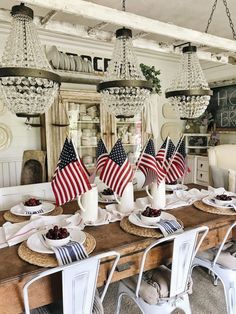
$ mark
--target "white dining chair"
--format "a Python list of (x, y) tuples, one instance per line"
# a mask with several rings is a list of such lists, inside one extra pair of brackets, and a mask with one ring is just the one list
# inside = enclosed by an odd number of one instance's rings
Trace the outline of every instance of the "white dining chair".
[(216, 285), (219, 278), (223, 285), (226, 302), (227, 310), (228, 314), (236, 314), (236, 269), (232, 269), (221, 264), (217, 263), (223, 248), (232, 230), (236, 225), (235, 221), (228, 229), (220, 246), (216, 253), (214, 258), (212, 259), (206, 257), (196, 256), (193, 262), (193, 268), (199, 266), (203, 267), (209, 270), (214, 276), (214, 284)]
[[(142, 312), (142, 313), (149, 314), (159, 313), (164, 314), (170, 313), (177, 308), (182, 309), (187, 314), (191, 313), (191, 310), (188, 295), (188, 285), (191, 273), (192, 262), (201, 244), (209, 229), (205, 225), (179, 234), (174, 234), (156, 241), (147, 247), (144, 252), (141, 262), (140, 270), (136, 287), (134, 290), (130, 288), (125, 279), (119, 283), (119, 294), (117, 306), (117, 314), (120, 313), (121, 303), (123, 296), (126, 296), (132, 299), (138, 306)], [(169, 288), (169, 296), (165, 298), (161, 298), (157, 304), (150, 304), (144, 301), (140, 294), (140, 287), (144, 269), (145, 269), (145, 264), (146, 258), (151, 249), (167, 242), (173, 242), (172, 261), (170, 280), (168, 284)]]
[(54, 202), (55, 198), (51, 187), (51, 182), (46, 182), (44, 183), (32, 184), (19, 186), (7, 187), (0, 188), (0, 211), (8, 209), (12, 207), (30, 197), (36, 197), (45, 200)]
[(104, 258), (110, 258), (115, 257), (113, 264), (107, 279), (100, 298), (102, 303), (112, 278), (115, 269), (120, 257), (120, 253), (113, 251), (109, 252), (103, 253), (80, 261), (46, 270), (31, 279), (24, 285), (23, 292), (24, 300), (25, 314), (30, 314), (30, 310), (28, 294), (28, 287), (36, 281), (44, 277), (61, 272), (62, 274), (63, 314), (91, 314), (92, 312), (96, 288), (98, 274), (99, 272), (100, 261)]

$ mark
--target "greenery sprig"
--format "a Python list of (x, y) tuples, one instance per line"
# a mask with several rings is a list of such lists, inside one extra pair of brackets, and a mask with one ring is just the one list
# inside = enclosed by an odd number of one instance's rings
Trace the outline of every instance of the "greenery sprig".
[(160, 74), (161, 73), (160, 70), (156, 70), (154, 66), (149, 66), (142, 63), (141, 62), (140, 66), (144, 76), (145, 76), (146, 80), (151, 81), (153, 88), (152, 92), (160, 95), (161, 93), (161, 86), (159, 77), (158, 77)]

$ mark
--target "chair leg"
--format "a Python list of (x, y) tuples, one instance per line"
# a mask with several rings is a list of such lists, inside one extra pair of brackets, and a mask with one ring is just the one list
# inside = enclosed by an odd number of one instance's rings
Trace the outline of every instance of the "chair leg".
[(120, 312), (122, 298), (124, 294), (125, 293), (120, 293), (117, 301), (116, 314), (119, 314)]

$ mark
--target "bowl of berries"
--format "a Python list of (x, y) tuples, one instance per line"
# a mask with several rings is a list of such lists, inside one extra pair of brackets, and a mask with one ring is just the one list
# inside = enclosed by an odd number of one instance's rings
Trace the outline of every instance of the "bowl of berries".
[(173, 181), (173, 182), (166, 183), (165, 186), (167, 190), (172, 191), (176, 189), (177, 189), (178, 185), (177, 181)]
[(28, 200), (24, 202), (24, 208), (26, 212), (36, 212), (41, 210), (42, 208), (42, 204), (38, 199), (34, 198), (32, 198), (28, 199)]
[(148, 206), (147, 206), (145, 210), (141, 213), (141, 220), (144, 224), (149, 225), (154, 225), (158, 222), (160, 221), (161, 210), (159, 209), (155, 209)]
[(53, 228), (49, 229), (47, 233), (45, 235), (45, 240), (47, 245), (51, 247), (57, 247), (65, 245), (70, 241), (70, 234), (66, 228), (60, 227), (56, 225)]
[(102, 199), (106, 201), (113, 201), (115, 200), (114, 193), (110, 188), (106, 188), (108, 189), (104, 189), (100, 194)]
[(232, 197), (226, 194), (219, 194), (221, 195), (216, 195), (215, 200), (215, 204), (221, 206), (228, 205), (232, 204), (233, 200)]

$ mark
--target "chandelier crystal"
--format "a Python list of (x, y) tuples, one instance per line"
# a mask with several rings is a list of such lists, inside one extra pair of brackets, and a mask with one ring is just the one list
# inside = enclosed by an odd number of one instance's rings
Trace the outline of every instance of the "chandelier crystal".
[(12, 7), (12, 26), (5, 48), (0, 66), (0, 97), (8, 109), (20, 117), (32, 117), (45, 113), (52, 104), (58, 92), (60, 81), (60, 76), (53, 72), (44, 52), (43, 48), (40, 43), (35, 26), (33, 22), (33, 10), (21, 4)]
[(196, 46), (191, 46), (189, 43), (189, 46), (184, 47), (179, 69), (176, 77), (171, 84), (170, 88), (166, 89), (166, 97), (169, 98), (170, 103), (176, 107), (181, 118), (186, 118), (191, 119), (196, 118), (202, 115), (206, 109), (209, 103), (212, 93), (205, 78), (202, 70), (196, 53), (197, 49)]
[(97, 89), (101, 94), (101, 104), (103, 104), (109, 112), (119, 118), (124, 118), (132, 117), (143, 109), (144, 104), (149, 98), (152, 87), (152, 84), (146, 80), (137, 61), (136, 57), (133, 50), (132, 37), (132, 31), (129, 29), (124, 28), (116, 30), (116, 39), (112, 59), (109, 64), (104, 80), (99, 84)]

